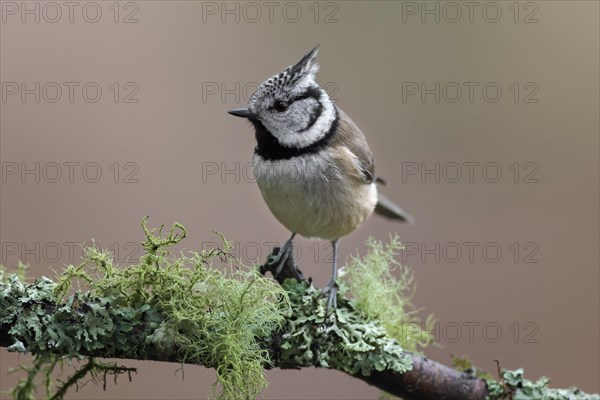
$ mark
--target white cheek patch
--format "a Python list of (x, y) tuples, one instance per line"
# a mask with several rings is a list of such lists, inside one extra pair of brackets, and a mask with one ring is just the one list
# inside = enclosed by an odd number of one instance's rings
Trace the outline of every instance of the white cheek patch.
[(292, 148), (302, 148), (307, 147), (320, 140), (327, 134), (333, 123), (336, 117), (336, 112), (333, 104), (325, 93), (323, 93), (320, 102), (323, 108), (322, 112), (316, 122), (307, 130), (301, 132), (297, 132), (290, 129), (281, 128), (277, 131), (272, 131), (282, 145)]

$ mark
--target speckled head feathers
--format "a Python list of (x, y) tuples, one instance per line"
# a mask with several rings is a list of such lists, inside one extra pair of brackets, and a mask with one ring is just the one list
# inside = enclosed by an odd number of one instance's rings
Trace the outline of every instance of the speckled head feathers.
[(259, 153), (266, 154), (277, 152), (282, 148), (293, 149), (302, 149), (312, 146), (324, 138), (329, 132), (337, 116), (335, 107), (331, 102), (327, 93), (316, 83), (316, 75), (319, 69), (316, 59), (318, 52), (318, 45), (305, 55), (295, 64), (288, 67), (280, 73), (271, 77), (261, 84), (251, 98), (248, 107), (230, 111), (232, 115), (248, 118), (255, 126)]
[(272, 97), (277, 94), (287, 92), (299, 86), (303, 88), (308, 85), (297, 85), (304, 80), (314, 83), (319, 66), (316, 60), (319, 49), (318, 44), (297, 63), (289, 66), (282, 72), (269, 78), (260, 86), (252, 97), (251, 101), (267, 96)]

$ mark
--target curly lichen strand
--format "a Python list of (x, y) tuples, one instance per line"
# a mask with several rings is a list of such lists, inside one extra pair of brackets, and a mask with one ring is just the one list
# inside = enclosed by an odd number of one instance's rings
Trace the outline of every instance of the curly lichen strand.
[(154, 264), (158, 269), (161, 256), (168, 254), (168, 247), (177, 244), (187, 236), (187, 231), (184, 226), (178, 223), (174, 223), (168, 235), (163, 237), (162, 231), (165, 225), (161, 225), (159, 229), (158, 235), (154, 235), (155, 229), (148, 229), (146, 225), (149, 216), (145, 216), (142, 221), (142, 228), (147, 239), (141, 243), (146, 252), (143, 258), (148, 265)]

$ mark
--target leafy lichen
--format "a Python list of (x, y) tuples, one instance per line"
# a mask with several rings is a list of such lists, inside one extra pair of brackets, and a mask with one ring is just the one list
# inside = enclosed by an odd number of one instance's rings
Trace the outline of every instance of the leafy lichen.
[[(369, 376), (375, 371), (389, 371), (400, 374), (412, 369), (412, 358), (403, 348), (415, 348), (429, 342), (421, 334), (411, 341), (394, 328), (416, 320), (410, 298), (413, 286), (411, 273), (400, 266), (400, 279), (394, 279), (390, 270), (399, 244), (395, 238), (386, 248), (380, 242), (370, 241), (368, 254), (363, 258), (353, 258), (340, 282), (337, 311), (326, 313), (326, 296), (307, 282), (286, 280), (281, 286), (259, 275), (258, 270), (239, 266), (229, 254), (231, 245), (224, 239), (222, 249), (173, 256), (168, 249), (186, 236), (185, 228), (176, 223), (167, 234), (147, 229), (144, 223), (146, 253), (137, 264), (124, 267), (115, 264), (109, 252), (93, 247), (86, 248), (81, 263), (69, 266), (53, 281), (44, 277), (25, 284), (21, 265), (19, 274), (8, 274), (0, 267), (0, 334), (4, 344), (9, 337), (9, 351), (35, 354), (32, 366), (19, 367), (27, 375), (12, 391), (16, 399), (32, 399), (42, 379), (47, 398), (58, 399), (88, 376), (105, 384), (107, 375), (131, 374), (133, 369), (111, 363), (102, 363), (95, 359), (112, 357), (176, 361), (214, 367), (218, 376), (212, 392), (213, 397), (230, 399), (255, 398), (266, 386), (264, 368), (314, 366), (337, 369), (355, 375)], [(546, 377), (534, 382), (524, 380), (522, 370), (504, 372), (500, 383), (487, 378), (491, 399), (567, 399), (600, 400), (599, 395), (588, 395), (576, 390), (549, 389)], [(80, 363), (80, 367), (64, 381), (54, 382), (53, 373), (65, 361)]]
[(280, 366), (286, 367), (286, 362), (292, 362), (296, 367), (299, 365), (332, 368), (352, 374), (370, 375), (373, 370), (381, 371), (389, 370), (400, 374), (412, 369), (412, 359), (403, 350), (399, 343), (386, 335), (386, 331), (377, 320), (367, 320), (363, 312), (357, 309), (349, 302), (342, 298), (338, 299), (338, 307), (334, 312), (326, 313), (327, 298), (310, 284), (288, 279), (283, 284), (289, 295), (291, 307), (287, 315), (280, 339), (279, 352)]
[(587, 394), (576, 388), (564, 389), (548, 388), (550, 380), (546, 377), (542, 377), (535, 382), (525, 379), (523, 368), (513, 370), (503, 370), (500, 382), (490, 379), (486, 380), (490, 394), (487, 399), (494, 400), (506, 399), (519, 400), (600, 400), (600, 395), (596, 394)]
[(468, 358), (452, 356), (452, 366), (458, 370), (485, 380), (489, 393), (487, 400), (600, 400), (599, 394), (587, 394), (576, 388), (564, 389), (554, 389), (548, 387), (550, 380), (546, 377), (542, 377), (535, 382), (524, 379), (524, 372), (522, 368), (514, 370), (504, 370), (500, 371), (500, 367), (498, 363), (498, 373), (500, 377), (499, 381), (495, 380), (490, 373), (477, 369)]
[[(231, 246), (223, 237), (223, 248), (174, 257), (168, 249), (186, 236), (184, 227), (176, 223), (167, 234), (147, 229), (144, 221), (143, 226), (146, 237), (143, 245), (146, 252), (138, 264), (125, 267), (115, 265), (109, 252), (92, 246), (84, 249), (83, 260), (77, 265), (66, 266), (55, 282), (43, 277), (30, 284), (25, 284), (15, 275), (8, 276), (1, 290), (3, 310), (0, 323), (11, 327), (9, 334), (16, 339), (10, 350), (38, 353), (39, 368), (27, 370), (30, 376), (41, 374), (49, 375), (58, 361), (67, 358), (81, 359), (85, 355), (164, 359), (176, 353), (177, 360), (216, 368), (217, 382), (212, 395), (223, 398), (252, 398), (265, 388), (264, 367), (314, 365), (368, 376), (373, 371), (389, 370), (400, 374), (411, 369), (411, 359), (396, 340), (388, 336), (379, 315), (367, 315), (358, 301), (339, 298), (336, 313), (326, 313), (326, 297), (309, 283), (288, 280), (281, 287), (272, 280), (261, 277), (255, 269), (239, 268), (228, 254)], [(100, 370), (99, 363), (85, 365), (75, 376)], [(30, 379), (17, 388), (21, 396), (34, 389)], [(386, 262), (383, 254), (365, 257), (366, 264)], [(349, 291), (340, 281), (340, 294)], [(63, 384), (54, 393), (63, 393), (67, 387)], [(373, 274), (369, 279), (380, 279), (381, 275)]]
[[(56, 283), (44, 277), (26, 285), (15, 275), (7, 275), (0, 286), (0, 325), (11, 327), (7, 334), (16, 339), (10, 350), (48, 355), (60, 354), (66, 358), (81, 358), (85, 354), (99, 354), (108, 358), (117, 353), (121, 357), (139, 358), (141, 352), (159, 359), (169, 354), (177, 354), (177, 360), (216, 368), (217, 381), (213, 388), (213, 396), (230, 399), (255, 397), (267, 386), (263, 368), (270, 363), (268, 354), (259, 344), (255, 337), (268, 336), (282, 325), (282, 309), (288, 308), (285, 291), (275, 282), (262, 277), (253, 269), (237, 266), (229, 255), (230, 245), (224, 241), (222, 249), (174, 257), (167, 248), (185, 237), (185, 229), (177, 223), (166, 236), (147, 229), (144, 222), (146, 256), (142, 257), (139, 264), (123, 267), (115, 265), (109, 252), (93, 247), (86, 248), (81, 264), (68, 266), (57, 279)], [(18, 393), (20, 397), (32, 395), (33, 385), (21, 385)], [(37, 357), (54, 368), (55, 359)], [(146, 327), (143, 333), (135, 330), (142, 324)], [(43, 371), (41, 365), (36, 373)]]

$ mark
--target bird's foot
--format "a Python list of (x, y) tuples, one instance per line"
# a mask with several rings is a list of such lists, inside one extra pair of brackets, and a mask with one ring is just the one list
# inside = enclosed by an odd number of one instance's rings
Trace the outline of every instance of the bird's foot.
[(324, 289), (323, 287), (323, 294), (328, 294), (328, 299), (326, 309), (326, 314), (327, 316), (332, 305), (334, 310), (334, 312), (337, 308), (337, 286), (336, 281), (332, 279), (329, 283)]
[(272, 268), (273, 277), (277, 278), (283, 269), (286, 263), (290, 263), (294, 270), (298, 270), (293, 256), (293, 245), (291, 240), (287, 240), (282, 248), (280, 248), (277, 254), (273, 259), (269, 260), (268, 264), (275, 266), (274, 271)]

